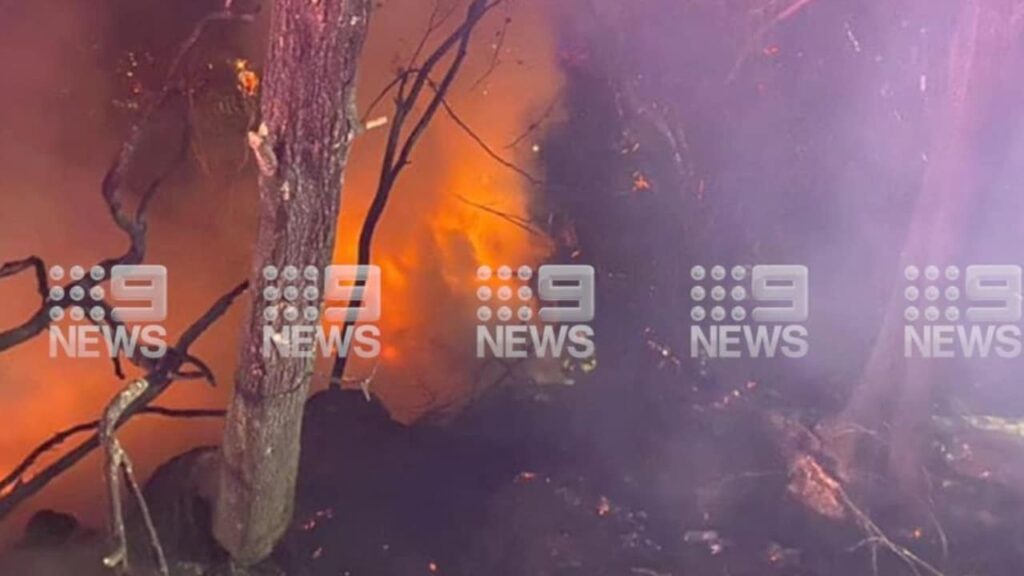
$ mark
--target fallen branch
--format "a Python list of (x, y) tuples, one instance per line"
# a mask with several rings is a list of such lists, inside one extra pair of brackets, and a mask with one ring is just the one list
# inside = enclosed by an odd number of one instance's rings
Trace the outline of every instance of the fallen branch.
[(839, 486), (837, 491), (845, 506), (853, 515), (856, 522), (865, 533), (866, 538), (851, 549), (853, 551), (865, 546), (869, 546), (871, 551), (873, 575), (878, 576), (878, 549), (881, 548), (889, 551), (906, 564), (916, 576), (920, 576), (922, 571), (933, 576), (944, 576), (946, 575), (907, 548), (892, 541), (870, 517), (857, 506), (843, 488)]

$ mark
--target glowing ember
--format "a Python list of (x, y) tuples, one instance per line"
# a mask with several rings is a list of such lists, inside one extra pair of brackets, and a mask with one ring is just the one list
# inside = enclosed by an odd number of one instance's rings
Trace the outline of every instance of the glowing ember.
[(522, 483), (531, 482), (537, 479), (537, 474), (532, 472), (521, 472), (517, 477), (515, 481), (517, 483)]
[(633, 173), (633, 191), (636, 192), (646, 191), (651, 189), (651, 184), (644, 174), (638, 171)]
[(257, 94), (260, 86), (260, 79), (257, 73), (250, 68), (250, 64), (248, 60), (239, 58), (234, 61), (234, 67), (237, 79), (237, 87), (242, 94), (247, 97), (252, 97)]

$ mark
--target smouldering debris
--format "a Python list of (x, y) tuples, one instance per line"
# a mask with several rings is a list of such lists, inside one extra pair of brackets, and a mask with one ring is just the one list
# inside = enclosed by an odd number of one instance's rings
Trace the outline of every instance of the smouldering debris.
[(841, 494), (841, 485), (812, 457), (806, 454), (798, 454), (790, 464), (790, 481), (787, 487), (788, 492), (808, 508), (825, 517), (835, 520), (845, 519), (847, 515)]
[(729, 545), (728, 541), (722, 538), (720, 534), (714, 530), (695, 530), (684, 533), (683, 540), (686, 544), (706, 546), (709, 553), (713, 556), (721, 554)]
[(769, 564), (779, 567), (786, 567), (799, 566), (801, 559), (801, 551), (796, 549), (786, 548), (776, 542), (772, 542), (767, 546), (766, 553), (766, 559)]

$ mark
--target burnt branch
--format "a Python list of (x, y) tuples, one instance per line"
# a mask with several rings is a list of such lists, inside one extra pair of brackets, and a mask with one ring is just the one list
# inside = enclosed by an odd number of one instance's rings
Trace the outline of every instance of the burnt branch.
[(429, 18), (427, 26), (416, 47), (406, 64), (404, 68), (400, 69), (393, 79), (384, 87), (370, 103), (362, 118), (363, 125), (367, 123), (371, 115), (378, 105), (402, 82), (410, 76), (418, 73), (417, 62), (425, 49), (429, 41), (437, 31), (449, 20), (456, 10), (457, 5), (453, 3), (446, 9), (442, 9), (442, 3), (435, 0), (431, 15)]
[(513, 149), (517, 147), (524, 141), (543, 126), (550, 118), (554, 113), (560, 100), (561, 96), (556, 96), (548, 105), (538, 118), (531, 123), (522, 134), (521, 134), (514, 140), (505, 146), (506, 149)]
[(474, 208), (502, 219), (516, 226), (533, 235), (550, 240), (549, 236), (539, 229), (530, 221), (522, 217), (495, 209), (490, 207), (470, 200), (459, 194), (456, 199)]
[[(122, 255), (105, 259), (94, 265), (103, 269), (105, 279), (114, 266), (139, 264), (144, 260), (146, 249), (146, 216), (151, 200), (174, 171), (187, 156), (190, 143), (190, 127), (187, 119), (174, 157), (141, 191), (138, 204), (133, 212), (126, 209), (121, 199), (126, 187), (126, 176), (132, 167), (137, 165), (140, 147), (161, 114), (183, 91), (181, 84), (183, 62), (211, 22), (232, 20), (251, 21), (255, 14), (235, 12), (233, 8), (234, 0), (225, 0), (221, 9), (206, 16), (197, 23), (192, 32), (180, 45), (162, 87), (145, 107), (138, 122), (133, 126), (107, 171), (101, 185), (101, 193), (114, 224), (126, 234), (130, 246)], [(57, 304), (63, 307), (69, 306), (68, 300), (50, 301), (45, 265), (37, 256), (3, 265), (0, 269), (0, 278), (14, 274), (31, 266), (35, 268), (43, 301), (35, 313), (21, 325), (0, 332), (0, 353), (20, 344), (42, 333), (52, 322), (47, 309)], [(77, 286), (88, 291), (102, 282), (87, 276), (63, 286), (65, 294)], [(119, 362), (114, 371), (121, 372)]]
[[(498, 163), (523, 177), (531, 183), (538, 186), (543, 184), (543, 182), (519, 166), (503, 157), (498, 153), (461, 118), (455, 111), (449, 103), (446, 98), (442, 98), (441, 102), (447, 114), (458, 127), (468, 136), (489, 156)], [(436, 86), (431, 81), (431, 87), (437, 90)]]
[(49, 295), (49, 286), (47, 273), (45, 264), (42, 259), (36, 256), (30, 256), (28, 258), (3, 264), (0, 268), (0, 279), (16, 275), (27, 269), (33, 269), (35, 274), (38, 292), (41, 297), (44, 304)]
[[(505, 0), (473, 0), (462, 23), (434, 49), (419, 68), (401, 71), (391, 87), (387, 88), (384, 93), (397, 89), (393, 115), (376, 192), (361, 229), (358, 246), (358, 264), (364, 266), (370, 264), (373, 238), (390, 199), (391, 194), (404, 168), (409, 164), (413, 150), (441, 107), (468, 55), (468, 45), (474, 31), (485, 15)], [(345, 356), (337, 356), (331, 372), (330, 387), (337, 390), (342, 385), (346, 361)], [(452, 56), (440, 83), (434, 86), (431, 77), (432, 73), (448, 56)], [(421, 95), (428, 86), (434, 88), (434, 95), (427, 100), (419, 117), (414, 119), (415, 111), (420, 108)], [(345, 322), (344, 330), (356, 321), (351, 315)], [(357, 279), (356, 286), (364, 285), (366, 279)], [(413, 126), (406, 136), (405, 131), (407, 123)]]
[(452, 3), (445, 9), (439, 0), (435, 0), (434, 5), (425, 30), (416, 48), (410, 57), (407, 68), (411, 69), (415, 67), (417, 60), (419, 59), (433, 35), (439, 29), (450, 19), (457, 9), (457, 4)]
[[(162, 408), (147, 411), (148, 406), (166, 391), (176, 378), (178, 371), (188, 362), (190, 346), (208, 329), (223, 316), (237, 298), (248, 290), (248, 281), (240, 284), (219, 299), (181, 335), (175, 345), (144, 378), (150, 384), (144, 392), (120, 414), (116, 427), (120, 427), (137, 414), (144, 413), (178, 417), (183, 412)], [(19, 466), (0, 483), (0, 492), (7, 492), (0, 499), (0, 520), (4, 519), (17, 506), (40, 491), (53, 480), (82, 460), (100, 445), (99, 434), (94, 434), (28, 480), (21, 480), (24, 475), (40, 456), (58, 446), (69, 438), (89, 430), (95, 430), (99, 422), (93, 422), (86, 425), (75, 426), (58, 434), (33, 451)], [(187, 412), (187, 417), (205, 417), (213, 414), (205, 412)]]
[[(41, 457), (59, 447), (66, 441), (78, 435), (96, 430), (100, 423), (98, 419), (70, 427), (55, 434), (30, 452), (7, 476), (0, 480), (0, 494), (15, 484), (36, 464)], [(175, 419), (222, 418), (226, 411), (215, 409), (176, 409), (157, 406), (148, 406), (138, 411), (139, 415), (152, 415)]]
[(470, 89), (474, 90), (489, 79), (490, 77), (501, 64), (501, 53), (504, 47), (512, 20), (511, 16), (506, 15), (501, 28), (498, 33), (491, 59), (486, 70), (477, 80)]

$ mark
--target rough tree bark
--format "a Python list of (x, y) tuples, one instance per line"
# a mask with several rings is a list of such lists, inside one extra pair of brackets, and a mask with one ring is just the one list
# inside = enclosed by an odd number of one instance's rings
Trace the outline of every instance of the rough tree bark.
[(314, 266), (321, 270), (331, 261), (336, 233), (342, 179), (350, 143), (360, 126), (351, 113), (357, 64), (368, 26), (370, 0), (274, 0), (271, 18), (270, 41), (261, 105), (262, 124), (248, 137), (259, 167), (260, 213), (250, 288), (253, 302), (245, 321), (234, 394), (227, 418), (214, 527), (215, 535), (237, 564), (250, 566), (266, 558), (289, 525), (292, 514), (300, 445), (300, 427), (313, 367), (313, 358), (264, 358), (262, 351), (262, 292), (267, 283), (261, 273), (266, 266)]

